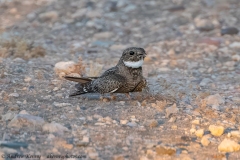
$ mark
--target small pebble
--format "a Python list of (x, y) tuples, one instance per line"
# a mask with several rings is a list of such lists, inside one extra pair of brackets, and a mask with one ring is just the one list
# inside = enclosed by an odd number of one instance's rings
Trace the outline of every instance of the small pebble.
[(42, 128), (42, 127), (44, 124), (45, 123), (44, 119), (40, 117), (27, 114), (17, 114), (8, 124), (9, 127), (12, 127), (21, 128), (25, 126), (29, 127), (30, 128)]
[(201, 124), (200, 123), (200, 120), (198, 119), (194, 120), (190, 123), (197, 125)]
[(191, 134), (193, 134), (197, 131), (196, 130), (195, 128), (191, 128), (190, 131)]
[(239, 151), (240, 149), (240, 145), (236, 142), (232, 140), (228, 139), (225, 138), (220, 144), (218, 147), (218, 150), (222, 152), (230, 152)]
[(178, 128), (177, 125), (172, 125), (171, 128), (175, 130)]
[(240, 47), (240, 42), (234, 42), (230, 44), (229, 47), (232, 48), (239, 49)]
[(60, 89), (58, 87), (54, 87), (53, 91), (56, 91)]
[(18, 98), (19, 96), (19, 94), (17, 93), (13, 93), (9, 94), (9, 97), (13, 97)]
[(48, 12), (47, 12), (39, 14), (39, 18), (44, 21), (56, 21), (58, 17), (59, 16), (57, 11), (50, 11)]
[(202, 137), (204, 133), (204, 129), (200, 129), (196, 131), (195, 134), (196, 136), (201, 138)]
[(31, 77), (27, 77), (23, 80), (26, 82), (30, 82), (32, 80)]
[(185, 7), (181, 5), (177, 6), (173, 6), (167, 9), (168, 11), (172, 12), (181, 11), (185, 10)]
[(240, 138), (240, 131), (231, 131), (230, 133), (231, 137), (235, 137)]
[(211, 137), (208, 135), (204, 135), (206, 136), (203, 136), (201, 140), (201, 144), (204, 146), (208, 146), (210, 143), (209, 138)]
[(71, 73), (75, 73), (82, 72), (84, 71), (80, 71), (81, 66), (80, 66), (76, 63), (72, 61), (69, 61), (65, 62), (59, 62), (55, 64), (54, 70), (56, 74), (60, 77), (62, 77)]
[(50, 132), (51, 133), (55, 133), (62, 134), (67, 131), (69, 131), (67, 130), (69, 129), (64, 126), (58, 123), (52, 122), (50, 123), (43, 124), (45, 125), (42, 127), (43, 131)]
[(170, 107), (166, 108), (166, 117), (168, 117), (172, 114), (174, 114), (178, 113), (179, 109), (177, 108), (176, 104), (174, 104)]
[(223, 99), (219, 94), (214, 94), (216, 95), (211, 95), (205, 98), (206, 102), (207, 105), (214, 106), (218, 106), (224, 103), (225, 103), (224, 97)]
[(138, 126), (137, 125), (137, 123), (133, 122), (129, 122), (128, 121), (127, 126), (134, 127)]
[(158, 145), (157, 147), (156, 145), (156, 154), (159, 155), (172, 155), (176, 154), (176, 148), (172, 147), (170, 147), (162, 145)]
[(203, 31), (210, 31), (214, 29), (214, 26), (212, 22), (206, 19), (202, 19), (197, 17), (194, 21), (195, 21), (195, 26), (196, 26), (198, 30)]
[(158, 121), (156, 120), (152, 120), (150, 124), (149, 123), (149, 127), (153, 128), (158, 126)]
[(240, 61), (240, 55), (236, 55), (238, 54), (232, 56), (232, 60), (236, 61)]
[(2, 115), (2, 119), (3, 121), (7, 121), (11, 120), (15, 117), (15, 113), (11, 112), (9, 112), (4, 115)]
[(175, 122), (176, 121), (176, 117), (171, 117), (169, 121), (167, 122)]
[(238, 34), (239, 30), (237, 28), (233, 27), (227, 27), (229, 28), (221, 29), (221, 35), (225, 35), (226, 34), (231, 35)]
[(57, 107), (65, 107), (73, 105), (69, 103), (64, 103), (54, 102), (53, 105)]
[(224, 132), (224, 127), (223, 126), (219, 126), (211, 125), (210, 124), (209, 129), (212, 135), (217, 136), (221, 136)]

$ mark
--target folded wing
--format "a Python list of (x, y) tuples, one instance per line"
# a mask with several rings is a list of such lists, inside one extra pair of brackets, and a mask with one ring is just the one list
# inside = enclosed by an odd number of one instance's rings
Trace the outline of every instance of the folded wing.
[(105, 75), (100, 77), (97, 79), (93, 81), (92, 82), (92, 86), (94, 91), (100, 93), (112, 93), (116, 92), (123, 87), (124, 87), (124, 85), (126, 81), (124, 77), (118, 74), (108, 74), (110, 75)]

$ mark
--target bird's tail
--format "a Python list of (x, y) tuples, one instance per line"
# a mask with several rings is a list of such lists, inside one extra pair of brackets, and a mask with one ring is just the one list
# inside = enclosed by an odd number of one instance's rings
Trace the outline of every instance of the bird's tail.
[(79, 95), (88, 93), (92, 93), (93, 91), (91, 86), (91, 82), (87, 82), (89, 83), (78, 84), (76, 85), (77, 91), (69, 95), (70, 97)]
[(81, 83), (81, 84), (86, 83), (98, 78), (99, 77), (77, 77), (69, 76), (65, 76), (64, 78), (70, 81), (72, 81), (76, 82)]
[(79, 77), (65, 76), (64, 78), (71, 81), (77, 82), (79, 83), (74, 86), (77, 88), (77, 91), (69, 95), (70, 96), (75, 96), (88, 93), (92, 93), (93, 91), (91, 85), (93, 80), (99, 78), (97, 77)]

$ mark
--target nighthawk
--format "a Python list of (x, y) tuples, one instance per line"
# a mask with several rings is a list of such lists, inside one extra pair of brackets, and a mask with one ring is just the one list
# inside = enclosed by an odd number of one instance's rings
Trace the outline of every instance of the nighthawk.
[(74, 96), (83, 94), (88, 93), (99, 93), (103, 95), (103, 94), (108, 93), (127, 93), (127, 94), (131, 92), (141, 92), (146, 85), (147, 83), (145, 78), (143, 77), (142, 72), (142, 67), (145, 56), (146, 58), (146, 53), (144, 49), (142, 48), (131, 47), (124, 50), (120, 59), (117, 65), (116, 66), (111, 68), (106, 71), (99, 77), (74, 77), (66, 76), (65, 79), (72, 81), (79, 82), (79, 84), (75, 86), (77, 87), (77, 91), (69, 96)]

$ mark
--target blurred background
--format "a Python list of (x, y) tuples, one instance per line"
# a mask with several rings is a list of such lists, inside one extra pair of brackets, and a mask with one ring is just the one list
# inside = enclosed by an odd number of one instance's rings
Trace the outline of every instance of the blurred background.
[[(116, 1), (112, 0), (83, 0), (79, 1), (75, 0), (38, 0), (34, 1), (26, 0), (0, 0), (0, 30), (2, 39), (10, 39), (14, 36), (25, 39), (28, 41), (32, 41), (36, 44), (48, 50), (47, 55), (51, 56), (66, 54), (75, 54), (83, 56), (84, 59), (90, 55), (85, 52), (91, 52), (91, 56), (102, 58), (97, 52), (106, 52), (104, 50), (109, 50), (113, 53), (117, 52), (121, 53), (122, 50), (129, 46), (136, 46), (147, 47), (150, 43), (162, 41), (181, 39), (188, 40), (192, 42), (198, 41), (219, 46), (224, 40), (220, 34), (238, 35), (240, 19), (239, 0), (159, 0), (145, 1), (141, 0), (137, 1), (125, 0)], [(179, 48), (173, 49), (178, 53), (182, 53), (186, 51)], [(229, 27), (233, 27), (231, 31), (221, 30)], [(101, 50), (103, 51), (91, 51), (93, 50)]]

